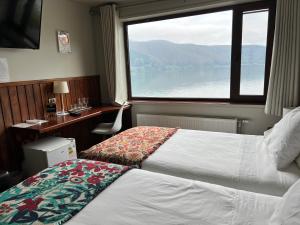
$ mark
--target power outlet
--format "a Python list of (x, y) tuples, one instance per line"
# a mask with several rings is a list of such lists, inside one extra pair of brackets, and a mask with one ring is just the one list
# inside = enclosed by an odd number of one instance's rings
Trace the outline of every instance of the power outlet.
[(48, 103), (52, 104), (56, 104), (56, 98), (49, 98), (48, 101)]
[(46, 108), (47, 113), (52, 113), (56, 112), (56, 98), (49, 98), (48, 100), (47, 107), (46, 106), (47, 110)]

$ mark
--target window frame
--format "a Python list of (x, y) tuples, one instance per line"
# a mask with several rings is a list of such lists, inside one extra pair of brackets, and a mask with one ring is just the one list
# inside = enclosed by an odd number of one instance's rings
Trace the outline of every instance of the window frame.
[[(276, 9), (276, 0), (266, 0), (255, 2), (235, 5), (190, 12), (178, 13), (165, 16), (160, 16), (152, 18), (130, 21), (124, 23), (124, 38), (125, 46), (126, 68), (128, 92), (128, 99), (131, 101), (160, 101), (177, 102), (175, 101), (184, 102), (217, 102), (226, 103), (259, 104), (265, 104), (267, 95), (270, 74), (272, 55), (274, 37)], [(233, 10), (232, 33), (231, 58), (230, 91), (230, 98), (186, 98), (170, 97), (166, 98), (156, 97), (133, 97), (132, 94), (131, 79), (129, 46), (128, 26), (136, 24), (165, 20), (197, 15), (226, 11), (227, 10)], [(266, 55), (264, 89), (264, 95), (240, 95), (241, 72), (242, 42), (243, 20), (243, 12), (248, 11), (260, 10), (267, 8), (269, 11), (266, 53)]]

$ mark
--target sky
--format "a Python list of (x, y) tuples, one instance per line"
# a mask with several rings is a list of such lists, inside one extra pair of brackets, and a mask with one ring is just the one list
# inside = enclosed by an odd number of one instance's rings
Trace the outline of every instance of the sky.
[[(162, 40), (170, 41), (176, 43), (186, 43), (204, 45), (231, 45), (232, 27), (232, 10), (226, 11), (213, 13), (165, 20), (132, 25), (128, 26), (129, 39), (132, 41), (139, 41)], [(259, 12), (261, 13), (249, 14), (244, 14), (243, 37), (243, 44), (251, 44), (266, 45), (267, 16), (267, 12)]]

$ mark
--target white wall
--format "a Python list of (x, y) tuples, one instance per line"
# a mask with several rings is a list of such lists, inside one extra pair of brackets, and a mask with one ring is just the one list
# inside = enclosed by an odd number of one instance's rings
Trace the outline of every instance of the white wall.
[(242, 133), (249, 134), (262, 134), (265, 130), (274, 125), (274, 123), (278, 121), (279, 118), (265, 115), (264, 112), (264, 106), (260, 105), (245, 105), (214, 103), (134, 103), (132, 116), (133, 120), (133, 125), (136, 126), (136, 114), (139, 113), (160, 114), (173, 115), (184, 115), (199, 116), (222, 117), (231, 117), (249, 120), (249, 124), (244, 124), (242, 129)]
[[(92, 20), (89, 14), (89, 6), (68, 0), (44, 0), (43, 11), (40, 50), (9, 49), (0, 49), (0, 58), (7, 58), (9, 66), (11, 81), (31, 80), (40, 79), (44, 79), (60, 77), (68, 77), (90, 75), (96, 75), (96, 65), (94, 43), (93, 39)], [(64, 30), (70, 32), (72, 52), (71, 54), (59, 54), (57, 48), (56, 30)]]

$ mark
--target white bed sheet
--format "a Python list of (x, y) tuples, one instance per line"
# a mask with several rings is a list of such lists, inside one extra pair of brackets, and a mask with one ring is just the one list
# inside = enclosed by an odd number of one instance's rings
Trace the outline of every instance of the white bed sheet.
[(116, 181), (100, 194), (78, 214), (65, 224), (70, 225), (130, 225), (216, 225), (265, 225), (273, 212), (276, 204), (280, 201), (279, 197), (265, 195), (242, 191), (211, 184), (146, 171), (135, 169), (128, 172)]
[(180, 129), (154, 153), (142, 163), (142, 169), (167, 174), (185, 178), (193, 179), (253, 192), (282, 196), (292, 184), (296, 182), (300, 176), (300, 171), (295, 163), (284, 171), (277, 171), (272, 155), (268, 152), (263, 140), (263, 136), (244, 135), (224, 133), (200, 131)]

